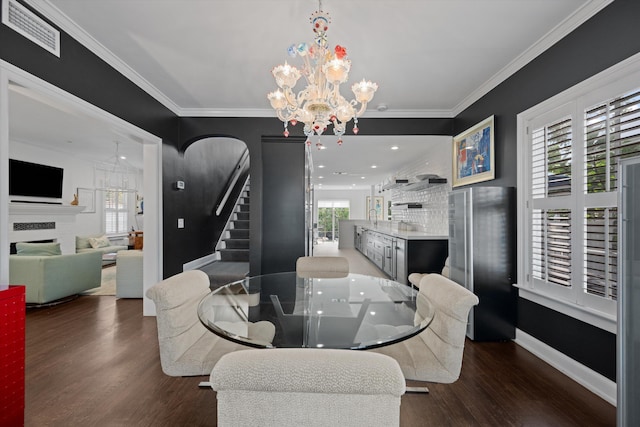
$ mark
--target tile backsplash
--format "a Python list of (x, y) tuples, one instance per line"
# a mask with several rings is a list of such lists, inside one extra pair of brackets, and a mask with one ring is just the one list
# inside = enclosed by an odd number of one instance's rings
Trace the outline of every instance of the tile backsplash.
[[(402, 222), (409, 223), (412, 230), (423, 231), (430, 234), (448, 235), (448, 195), (451, 190), (450, 174), (439, 176), (448, 178), (447, 184), (437, 185), (416, 191), (405, 191), (400, 187), (391, 190), (390, 200), (392, 204), (403, 203), (420, 203), (423, 207), (409, 209), (405, 207), (392, 209), (391, 219), (394, 224)], [(434, 173), (428, 170), (428, 166), (424, 160), (420, 160), (398, 171), (396, 178), (407, 178), (412, 182), (417, 182), (416, 175)]]

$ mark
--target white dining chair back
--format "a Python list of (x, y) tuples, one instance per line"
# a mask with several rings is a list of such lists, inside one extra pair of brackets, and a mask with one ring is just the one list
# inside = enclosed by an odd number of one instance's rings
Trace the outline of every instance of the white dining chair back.
[(400, 400), (405, 391), (405, 381), (397, 362), (391, 358), (380, 354), (350, 350), (344, 350), (295, 348), (297, 349), (257, 349), (234, 352), (222, 357), (211, 372), (210, 381), (212, 387), (217, 393), (217, 426), (303, 426), (307, 427), (356, 425), (363, 426), (399, 426)]
[(303, 257), (299, 257), (296, 262), (296, 271), (299, 276), (304, 277), (346, 277), (349, 273), (349, 263), (347, 258), (335, 256), (305, 256)]

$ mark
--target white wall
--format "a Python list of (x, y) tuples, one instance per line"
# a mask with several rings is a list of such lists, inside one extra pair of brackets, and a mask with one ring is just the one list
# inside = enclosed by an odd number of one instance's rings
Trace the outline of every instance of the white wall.
[(350, 219), (366, 219), (366, 197), (371, 195), (370, 190), (322, 190), (314, 187), (314, 205), (316, 208), (314, 214), (314, 221), (317, 221), (317, 211), (318, 201), (323, 200), (348, 200), (350, 207)]
[[(94, 188), (94, 163), (58, 151), (42, 149), (24, 142), (10, 141), (9, 148), (9, 158), (58, 167), (63, 169), (63, 192), (61, 201), (63, 205), (69, 205), (73, 199), (78, 187), (83, 188)], [(94, 234), (104, 232), (102, 209), (103, 207), (101, 192), (97, 191), (95, 197), (95, 213), (81, 213), (76, 216), (75, 226), (76, 235)], [(129, 224), (139, 230), (143, 229), (142, 215), (133, 215), (133, 209), (129, 219)], [(135, 194), (130, 193), (130, 206), (135, 206)], [(10, 197), (10, 199), (21, 199), (18, 197)], [(141, 179), (139, 180), (140, 189), (142, 187)]]

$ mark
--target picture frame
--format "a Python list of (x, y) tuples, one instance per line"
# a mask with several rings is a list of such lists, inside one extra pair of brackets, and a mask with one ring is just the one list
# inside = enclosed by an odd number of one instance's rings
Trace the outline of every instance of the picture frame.
[[(375, 219), (380, 220), (384, 220), (385, 209), (384, 202), (384, 196), (375, 196), (374, 201), (373, 208), (371, 202), (371, 196), (366, 196), (366, 219), (368, 220)], [(371, 213), (375, 208), (376, 214), (375, 218), (372, 218)]]
[(493, 115), (459, 134), (453, 138), (453, 160), (452, 177), (453, 175), (452, 187), (456, 187), (495, 179), (495, 154), (494, 131), (494, 117)]
[(79, 213), (95, 213), (95, 190), (87, 188), (77, 188), (78, 206), (85, 206), (85, 209)]

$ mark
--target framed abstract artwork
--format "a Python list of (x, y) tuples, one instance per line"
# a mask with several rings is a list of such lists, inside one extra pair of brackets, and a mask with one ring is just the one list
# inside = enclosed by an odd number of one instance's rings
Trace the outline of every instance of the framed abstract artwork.
[(452, 186), (455, 187), (490, 180), (495, 179), (494, 134), (494, 115), (486, 119), (463, 132), (453, 138), (453, 181)]

